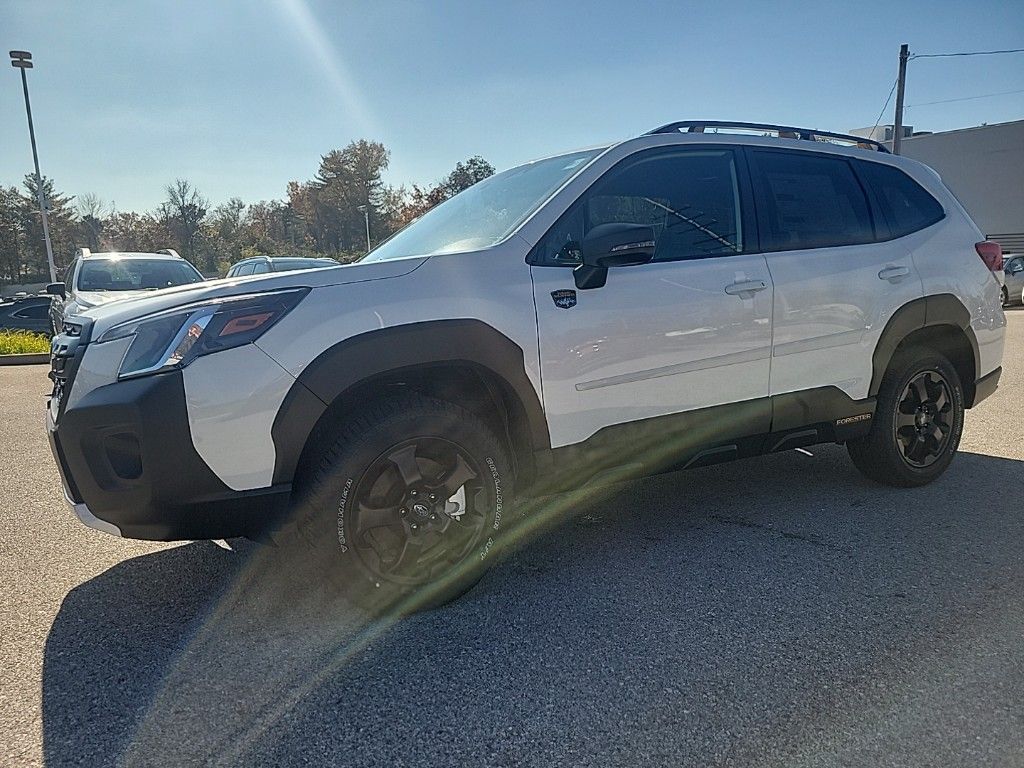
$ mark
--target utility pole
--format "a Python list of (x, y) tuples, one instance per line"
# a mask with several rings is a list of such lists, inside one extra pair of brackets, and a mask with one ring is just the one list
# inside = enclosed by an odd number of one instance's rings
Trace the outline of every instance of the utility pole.
[(367, 252), (368, 254), (371, 249), (369, 221), (368, 213), (369, 209), (369, 205), (359, 205), (356, 209), (364, 214), (366, 232)]
[(9, 51), (12, 66), (21, 70), (21, 76), (35, 170), (37, 199), (40, 211), (51, 283), (57, 282), (57, 274), (53, 255), (48, 222), (48, 215), (39, 163), (28, 90), (26, 70), (33, 67), (31, 52), (26, 51)]
[(906, 67), (910, 56), (908, 44), (901, 44), (899, 59), (899, 68), (895, 112), (893, 147), (893, 154), (900, 155), (903, 126), (904, 98), (906, 73)]

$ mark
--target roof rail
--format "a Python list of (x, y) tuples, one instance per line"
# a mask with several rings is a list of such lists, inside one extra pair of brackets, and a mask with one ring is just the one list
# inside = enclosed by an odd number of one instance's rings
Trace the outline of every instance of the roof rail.
[(781, 138), (789, 138), (816, 141), (824, 139), (837, 139), (852, 143), (861, 148), (889, 153), (889, 151), (881, 142), (868, 138), (813, 129), (762, 123), (706, 120), (708, 121), (677, 121), (656, 128), (643, 135), (650, 135), (680, 132), (703, 133), (709, 128), (724, 128), (769, 131), (774, 132)]
[(181, 258), (175, 249), (167, 248), (157, 250), (157, 254), (163, 254), (171, 256), (177, 258)]

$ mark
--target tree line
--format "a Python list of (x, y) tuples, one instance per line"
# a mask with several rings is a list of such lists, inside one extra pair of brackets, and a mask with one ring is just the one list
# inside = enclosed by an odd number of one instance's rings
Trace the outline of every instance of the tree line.
[[(236, 197), (214, 207), (189, 180), (177, 179), (165, 188), (166, 198), (155, 210), (143, 212), (118, 211), (93, 194), (70, 196), (56, 189), (52, 180), (44, 176), (43, 183), (54, 258), (59, 271), (69, 264), (77, 248), (86, 247), (96, 251), (154, 251), (171, 246), (208, 276), (224, 273), (233, 262), (256, 255), (328, 256), (347, 262), (366, 252), (366, 215), (375, 244), (439, 203), (495, 172), (493, 166), (478, 155), (458, 163), (448, 175), (430, 186), (388, 186), (381, 180), (390, 160), (390, 152), (381, 142), (358, 140), (323, 155), (314, 179), (287, 184), (287, 198), (247, 204)], [(26, 176), (22, 187), (0, 185), (0, 284), (48, 282), (48, 268), (34, 175)]]

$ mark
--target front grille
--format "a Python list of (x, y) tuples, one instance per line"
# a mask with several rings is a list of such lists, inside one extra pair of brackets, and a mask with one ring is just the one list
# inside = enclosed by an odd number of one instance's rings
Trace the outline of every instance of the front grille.
[(88, 342), (91, 321), (77, 318), (75, 322), (65, 321), (61, 334), (53, 338), (51, 345), (51, 369), (48, 375), (53, 384), (51, 395), (51, 407), (57, 421), (62, 413), (67, 394), (72, 386), (74, 377)]

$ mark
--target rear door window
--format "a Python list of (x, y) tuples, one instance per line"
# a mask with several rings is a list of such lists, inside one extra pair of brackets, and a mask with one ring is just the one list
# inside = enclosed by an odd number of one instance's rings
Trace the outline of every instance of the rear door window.
[(874, 194), (890, 232), (889, 237), (901, 237), (936, 223), (944, 217), (944, 212), (939, 202), (921, 186), (898, 168), (874, 162), (857, 161), (857, 172)]
[(875, 232), (867, 198), (848, 161), (844, 158), (805, 153), (768, 150), (756, 150), (750, 153), (754, 162), (757, 203), (762, 249), (769, 251), (797, 250), (860, 244), (875, 241)]
[(37, 304), (20, 309), (15, 312), (13, 316), (22, 319), (46, 319), (49, 315), (49, 305), (45, 304)]

